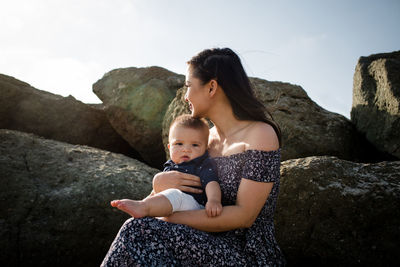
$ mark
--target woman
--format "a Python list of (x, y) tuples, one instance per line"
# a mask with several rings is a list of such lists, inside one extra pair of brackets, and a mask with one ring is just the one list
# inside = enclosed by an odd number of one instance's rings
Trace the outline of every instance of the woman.
[[(209, 146), (209, 154), (216, 162), (222, 194), (223, 210), (218, 217), (208, 217), (204, 210), (177, 212), (162, 220), (153, 218), (129, 219), (121, 228), (102, 264), (106, 266), (244, 266), (277, 266), (284, 265), (285, 261), (274, 236), (273, 215), (279, 190), (280, 166), (280, 130), (276, 123), (265, 116), (263, 105), (254, 97), (250, 83), (238, 56), (230, 48), (204, 50), (189, 61), (186, 82), (187, 89), (186, 98), (193, 117), (204, 117), (210, 119), (215, 126), (210, 129)], [(175, 188), (190, 192), (199, 192), (195, 187), (200, 185), (198, 177), (191, 175), (172, 171), (157, 174), (153, 181), (153, 191), (159, 192), (169, 188)]]

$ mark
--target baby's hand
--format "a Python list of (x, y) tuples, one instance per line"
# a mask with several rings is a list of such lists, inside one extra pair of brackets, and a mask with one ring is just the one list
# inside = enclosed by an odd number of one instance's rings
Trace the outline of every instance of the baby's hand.
[(212, 201), (212, 200), (207, 202), (205, 207), (208, 217), (215, 217), (220, 215), (222, 211), (222, 206), (220, 202), (218, 201)]

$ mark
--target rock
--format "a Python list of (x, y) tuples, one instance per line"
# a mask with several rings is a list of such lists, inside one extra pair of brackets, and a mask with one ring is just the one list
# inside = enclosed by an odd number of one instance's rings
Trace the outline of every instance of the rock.
[[(312, 101), (301, 87), (287, 83), (277, 82), (271, 82), (256, 78), (250, 78), (255, 90), (256, 95), (270, 111), (273, 117), (279, 124), (281, 128), (283, 141), (282, 158), (284, 160), (310, 156), (325, 155), (336, 156), (343, 159), (358, 161), (378, 161), (381, 159), (388, 159), (388, 157), (379, 152), (357, 132), (354, 126), (348, 119), (341, 115), (327, 111), (322, 108)], [(178, 115), (185, 113), (190, 113), (183, 98), (185, 90), (179, 90), (175, 99), (171, 103), (165, 116), (163, 126), (163, 140), (166, 153), (168, 151), (166, 147), (169, 122)]]
[(378, 54), (360, 58), (356, 67), (354, 76), (353, 93), (353, 99), (351, 115), (351, 119), (359, 131), (366, 135), (367, 139), (376, 146), (379, 150), (387, 152), (400, 159), (400, 51), (397, 52)]
[(162, 143), (162, 122), (168, 106), (175, 96), (177, 90), (184, 84), (184, 75), (179, 75), (159, 67), (139, 68), (133, 68), (118, 69), (111, 71), (93, 85), (93, 90), (105, 105), (108, 118), (113, 126), (129, 144), (136, 149), (147, 163), (160, 169), (165, 161), (165, 154)]
[(400, 259), (400, 161), (386, 162), (371, 164), (354, 163), (327, 156), (323, 157), (310, 157), (282, 162), (281, 171), (281, 186), (275, 218), (276, 234), (278, 242), (288, 258), (289, 265), (301, 266), (397, 266)]
[(131, 148), (127, 142), (114, 130), (108, 121), (101, 105), (87, 105), (73, 98), (72, 96), (64, 97), (36, 89), (24, 82), (18, 80), (12, 77), (0, 74), (0, 89), (1, 93), (0, 104), (0, 128), (16, 130), (36, 134), (49, 139), (57, 140), (74, 144), (86, 145), (118, 153), (121, 153), (133, 157), (140, 158), (137, 152)]
[(385, 157), (376, 151), (373, 146), (366, 141), (357, 131), (351, 121), (339, 114), (327, 111), (310, 99), (307, 94), (301, 87), (287, 83), (277, 82), (271, 82), (253, 77), (251, 80), (255, 89), (255, 94), (264, 104), (281, 127), (283, 143), (282, 156), (282, 160), (300, 158), (311, 156), (320, 156), (324, 155), (335, 156), (343, 159), (357, 161), (375, 161)]
[(79, 146), (41, 138), (30, 134), (8, 130), (0, 130), (0, 248), (0, 266), (99, 266), (119, 228), (129, 216), (113, 208), (109, 204), (111, 200), (121, 198), (142, 199), (151, 191), (153, 175), (158, 171), (134, 159), (122, 155), (84, 146)]

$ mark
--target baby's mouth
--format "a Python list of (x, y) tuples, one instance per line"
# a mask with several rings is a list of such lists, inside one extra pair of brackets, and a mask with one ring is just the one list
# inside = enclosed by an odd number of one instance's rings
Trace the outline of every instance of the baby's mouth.
[(190, 157), (185, 155), (186, 156), (183, 156), (181, 157), (182, 161), (189, 161), (190, 159)]

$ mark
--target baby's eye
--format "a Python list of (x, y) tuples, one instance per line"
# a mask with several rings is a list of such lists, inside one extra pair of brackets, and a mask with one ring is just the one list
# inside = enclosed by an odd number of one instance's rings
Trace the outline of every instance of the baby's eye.
[(197, 144), (192, 144), (192, 146), (196, 147), (200, 146)]
[(174, 144), (180, 146), (184, 144), (180, 142)]

